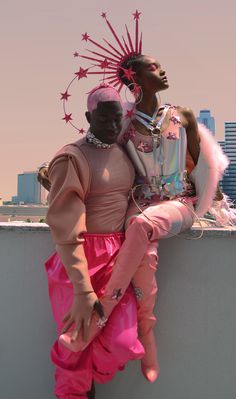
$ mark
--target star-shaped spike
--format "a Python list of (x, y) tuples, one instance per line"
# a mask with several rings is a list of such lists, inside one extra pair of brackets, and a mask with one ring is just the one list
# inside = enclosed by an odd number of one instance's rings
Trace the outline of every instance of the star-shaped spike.
[(127, 110), (127, 112), (125, 116), (127, 118), (132, 118), (134, 114), (134, 113), (133, 109), (129, 109), (131, 110)]
[(87, 42), (90, 37), (87, 33), (86, 31), (83, 35), (82, 33), (82, 41), (86, 41)]
[(68, 114), (65, 113), (65, 114), (64, 118), (61, 119), (66, 121), (67, 124), (71, 119), (72, 121), (72, 116), (71, 118), (72, 113)]
[(85, 132), (86, 131), (82, 128), (80, 129), (79, 130), (79, 134), (84, 134)]
[(74, 74), (78, 77), (78, 80), (83, 78), (87, 78), (87, 75), (88, 69), (84, 69), (80, 67), (80, 70)]
[(71, 95), (68, 93), (67, 89), (65, 93), (60, 93), (61, 95), (61, 100), (66, 100), (66, 102)]
[(108, 59), (104, 59), (104, 61), (101, 61), (100, 66), (101, 69), (105, 69), (111, 64), (106, 60)]
[(124, 73), (123, 77), (125, 77), (130, 81), (134, 80), (133, 79), (133, 75), (135, 75), (135, 73), (132, 68), (133, 67), (131, 67), (127, 69), (123, 68), (121, 69), (125, 72)]
[(79, 55), (79, 53), (78, 52), (74, 52), (73, 56), (74, 54), (74, 57), (78, 57)]
[(139, 20), (141, 13), (140, 11), (139, 13), (137, 9), (135, 13), (133, 13), (134, 19), (135, 20)]
[(106, 14), (106, 12), (102, 12), (101, 16), (103, 16), (101, 17), (106, 19), (107, 12)]

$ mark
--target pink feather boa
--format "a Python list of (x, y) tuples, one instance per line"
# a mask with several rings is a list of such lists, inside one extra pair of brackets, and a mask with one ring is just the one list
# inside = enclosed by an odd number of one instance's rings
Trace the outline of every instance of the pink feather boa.
[(229, 163), (228, 159), (215, 139), (210, 131), (202, 124), (198, 124), (199, 133), (200, 137), (200, 153), (197, 165), (190, 174), (190, 178), (193, 182), (195, 184), (196, 192), (198, 199), (196, 210), (197, 215), (201, 217), (206, 213), (211, 206), (213, 201), (218, 184), (223, 175), (225, 170)]

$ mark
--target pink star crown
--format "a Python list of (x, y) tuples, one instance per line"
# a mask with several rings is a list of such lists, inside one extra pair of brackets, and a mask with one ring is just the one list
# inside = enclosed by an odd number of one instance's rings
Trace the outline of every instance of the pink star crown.
[[(127, 26), (125, 24), (127, 39), (122, 35), (121, 40), (118, 36), (115, 30), (107, 18), (107, 12), (102, 12), (101, 16), (105, 21), (116, 42), (116, 46), (112, 45), (109, 41), (103, 38), (105, 44), (101, 44), (91, 38), (86, 31), (82, 36), (82, 41), (89, 42), (99, 49), (100, 52), (88, 49), (87, 50), (92, 56), (84, 55), (77, 53), (79, 57), (98, 63), (95, 66), (99, 67), (105, 71), (96, 71), (88, 72), (88, 74), (103, 74), (103, 75), (103, 80), (107, 80), (109, 84), (112, 84), (120, 92), (124, 84), (121, 80), (120, 75), (120, 70), (124, 71), (123, 76), (134, 83), (133, 75), (135, 74), (131, 67), (127, 69), (122, 68), (122, 64), (128, 59), (136, 55), (142, 54), (142, 33), (139, 35), (139, 21), (141, 13), (137, 10), (133, 15), (135, 22), (135, 36), (133, 41)], [(104, 75), (109, 75), (105, 78)]]
[[(72, 121), (72, 113), (66, 112), (66, 105), (71, 94), (67, 93), (75, 80), (80, 80), (89, 76), (87, 75), (102, 75), (102, 82), (117, 88), (117, 91), (120, 92), (124, 85), (121, 79), (121, 75), (133, 84), (133, 89), (132, 91), (135, 98), (138, 98), (140, 92), (140, 88), (135, 82), (134, 77), (135, 73), (131, 67), (125, 68), (122, 66), (124, 62), (133, 57), (142, 53), (142, 34), (139, 33), (139, 21), (141, 13), (137, 10), (133, 14), (132, 13), (135, 25), (135, 30), (134, 39), (125, 24), (126, 38), (122, 35), (120, 39), (115, 30), (109, 21), (106, 12), (102, 12), (101, 16), (105, 21), (116, 43), (115, 45), (111, 44), (107, 39), (103, 38), (102, 44), (92, 39), (88, 33), (86, 32), (82, 34), (82, 41), (93, 45), (96, 49), (85, 49), (90, 54), (86, 55), (83, 55), (76, 51), (72, 54), (75, 58), (79, 57), (90, 61), (90, 65), (86, 68), (79, 67), (74, 77), (69, 84), (65, 92), (61, 94), (61, 100), (63, 101), (64, 117), (65, 122), (70, 124), (82, 134), (84, 133), (84, 128), (78, 128)], [(126, 117), (132, 117), (132, 112)]]

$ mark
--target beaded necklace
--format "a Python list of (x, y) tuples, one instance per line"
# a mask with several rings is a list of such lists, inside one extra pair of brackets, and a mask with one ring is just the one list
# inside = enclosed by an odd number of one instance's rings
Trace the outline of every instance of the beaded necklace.
[(103, 143), (102, 141), (95, 136), (92, 132), (88, 131), (86, 137), (87, 142), (94, 145), (96, 148), (105, 149), (111, 148), (112, 144)]

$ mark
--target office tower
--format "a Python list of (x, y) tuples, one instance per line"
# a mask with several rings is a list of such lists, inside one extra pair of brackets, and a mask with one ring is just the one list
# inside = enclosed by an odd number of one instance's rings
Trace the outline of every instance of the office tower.
[[(223, 152), (226, 154), (225, 143), (225, 141), (224, 140), (220, 140), (219, 142), (218, 140), (218, 143), (220, 146)], [(223, 179), (222, 179), (219, 184), (222, 191), (224, 191), (223, 186)]]
[(213, 134), (214, 136), (215, 132), (215, 121), (213, 116), (211, 116), (211, 114), (210, 110), (200, 110), (200, 113), (198, 118), (197, 116), (197, 121), (200, 123), (204, 124)]
[(225, 174), (221, 183), (223, 190), (232, 200), (236, 200), (236, 122), (225, 122), (225, 141), (220, 143), (221, 146), (225, 153), (228, 157), (230, 161), (230, 165), (226, 170)]
[(18, 174), (17, 196), (13, 197), (13, 198), (17, 203), (28, 204), (37, 204), (41, 203), (41, 186), (37, 180), (37, 171), (33, 171), (29, 172), (25, 172), (21, 174)]

